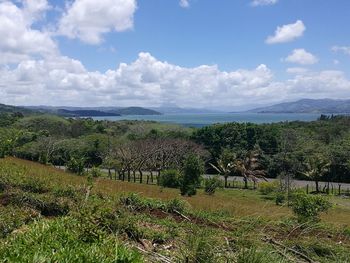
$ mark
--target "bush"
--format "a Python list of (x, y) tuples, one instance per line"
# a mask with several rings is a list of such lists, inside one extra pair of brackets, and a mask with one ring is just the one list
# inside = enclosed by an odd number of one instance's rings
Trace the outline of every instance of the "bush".
[(167, 212), (174, 213), (172, 212), (177, 212), (182, 213), (186, 212), (190, 206), (186, 201), (178, 199), (173, 199), (168, 202), (167, 201), (166, 208)]
[(183, 169), (182, 174), (181, 183), (180, 187), (181, 195), (186, 195), (191, 196), (196, 194), (196, 189), (200, 184), (201, 175), (203, 174), (204, 170), (204, 166), (203, 162), (198, 156), (191, 154), (185, 160)]
[(263, 182), (259, 183), (259, 189), (260, 193), (264, 195), (268, 195), (278, 191), (280, 189), (280, 185), (278, 181), (274, 181), (272, 182)]
[(280, 191), (276, 192), (275, 197), (275, 201), (276, 205), (281, 205), (285, 202), (286, 196), (287, 195), (283, 192)]
[(165, 170), (167, 171), (163, 171), (161, 175), (159, 181), (160, 179), (159, 184), (164, 187), (174, 188), (178, 188), (180, 185), (180, 175), (178, 171), (176, 170)]
[(102, 175), (102, 174), (101, 170), (97, 167), (92, 167), (90, 171), (89, 172), (91, 176), (95, 178), (103, 176)]
[(292, 207), (293, 211), (296, 215), (297, 216), (299, 221), (306, 221), (310, 220), (315, 221), (319, 221), (319, 217), (321, 212), (326, 212), (331, 207), (331, 203), (325, 198), (321, 196), (317, 195), (308, 195), (304, 193), (298, 192), (299, 193), (294, 193), (292, 197)]
[(204, 189), (205, 193), (209, 195), (213, 195), (215, 193), (216, 189), (217, 188), (222, 186), (222, 181), (218, 178), (220, 177), (214, 176), (216, 177), (210, 177), (212, 178), (205, 179), (204, 184)]
[(79, 175), (83, 175), (84, 174), (85, 160), (82, 158), (79, 159), (77, 158), (72, 157), (67, 163), (67, 168), (69, 172), (75, 173)]

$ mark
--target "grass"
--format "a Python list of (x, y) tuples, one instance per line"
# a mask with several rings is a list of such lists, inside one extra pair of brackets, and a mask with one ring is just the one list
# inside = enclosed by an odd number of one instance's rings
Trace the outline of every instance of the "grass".
[(350, 255), (350, 228), (349, 224), (350, 212), (349, 200), (333, 197), (332, 201), (335, 205), (328, 213), (322, 216), (321, 222), (302, 224), (297, 222), (287, 206), (276, 206), (273, 201), (263, 199), (258, 191), (233, 189), (227, 190), (220, 189), (212, 196), (207, 195), (202, 191), (190, 198), (179, 196), (179, 190), (162, 188), (158, 186), (116, 181), (103, 178), (95, 179), (91, 192), (87, 178), (67, 173), (52, 167), (13, 158), (0, 159), (0, 262), (159, 262), (161, 256), (175, 262), (302, 262), (299, 256), (283, 248), (264, 241), (266, 237), (272, 238), (284, 246), (295, 250), (318, 262), (346, 262)]

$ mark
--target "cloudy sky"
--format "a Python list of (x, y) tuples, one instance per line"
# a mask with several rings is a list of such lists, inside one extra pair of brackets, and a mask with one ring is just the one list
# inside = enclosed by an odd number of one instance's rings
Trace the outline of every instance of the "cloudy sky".
[(12, 0), (0, 0), (0, 103), (19, 105), (123, 106), (150, 106), (177, 105), (181, 107), (224, 109), (241, 109), (303, 98), (330, 98), (339, 99), (350, 98), (350, 0), (344, 0), (169, 0)]

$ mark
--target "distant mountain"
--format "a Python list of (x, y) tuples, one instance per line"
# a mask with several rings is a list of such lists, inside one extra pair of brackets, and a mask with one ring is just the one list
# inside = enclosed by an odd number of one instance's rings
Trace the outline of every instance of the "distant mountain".
[(161, 115), (161, 113), (157, 111), (150, 109), (139, 107), (126, 107), (128, 108), (123, 108), (115, 110), (110, 110), (106, 112), (114, 113), (117, 113), (121, 115)]
[(187, 108), (182, 108), (174, 106), (166, 107), (167, 106), (163, 106), (159, 107), (152, 107), (151, 109), (162, 113), (163, 114), (202, 114), (219, 113), (223, 113), (220, 111), (205, 109)]
[(97, 117), (116, 116), (121, 116), (121, 115), (116, 113), (106, 112), (95, 110), (74, 110), (58, 109), (57, 112), (58, 115), (66, 117)]
[(321, 99), (303, 99), (293, 102), (280, 103), (278, 104), (266, 107), (262, 107), (250, 110), (247, 112), (262, 113), (327, 113), (331, 114), (344, 113), (350, 113), (350, 100), (343, 100)]
[(57, 114), (63, 116), (87, 117), (95, 117), (99, 116), (103, 117), (108, 116), (133, 115), (159, 115), (163, 114), (154, 110), (141, 107), (82, 107), (58, 106), (25, 106), (25, 108), (32, 109), (45, 113)]

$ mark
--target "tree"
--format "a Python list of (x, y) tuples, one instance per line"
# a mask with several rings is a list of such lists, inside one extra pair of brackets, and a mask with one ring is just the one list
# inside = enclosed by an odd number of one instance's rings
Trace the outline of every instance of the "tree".
[(331, 164), (330, 162), (320, 155), (315, 155), (310, 157), (309, 157), (307, 162), (306, 163), (306, 167), (307, 171), (302, 173), (305, 176), (309, 178), (314, 181), (315, 181), (316, 189), (317, 194), (319, 191), (319, 182), (322, 177), (327, 173)]
[(200, 184), (200, 180), (201, 176), (204, 172), (204, 163), (197, 155), (191, 154), (189, 155), (188, 155), (184, 162), (184, 165), (182, 171), (181, 185), (180, 186), (181, 195), (186, 195), (191, 196), (196, 194), (196, 189)]
[(221, 154), (219, 158), (216, 162), (218, 164), (216, 165), (215, 165), (211, 163), (210, 164), (219, 174), (224, 176), (225, 183), (224, 185), (226, 189), (227, 187), (227, 181), (230, 174), (231, 174), (234, 169), (234, 162), (236, 158), (236, 156), (233, 152), (228, 149), (224, 149)]
[(233, 169), (237, 172), (243, 177), (245, 183), (245, 187), (247, 190), (248, 186), (248, 181), (250, 180), (254, 182), (255, 183), (260, 179), (267, 181), (265, 177), (266, 176), (266, 172), (265, 171), (261, 166), (259, 159), (261, 154), (258, 148), (255, 148), (255, 149), (249, 152), (248, 153), (245, 158), (236, 160), (233, 165)]

